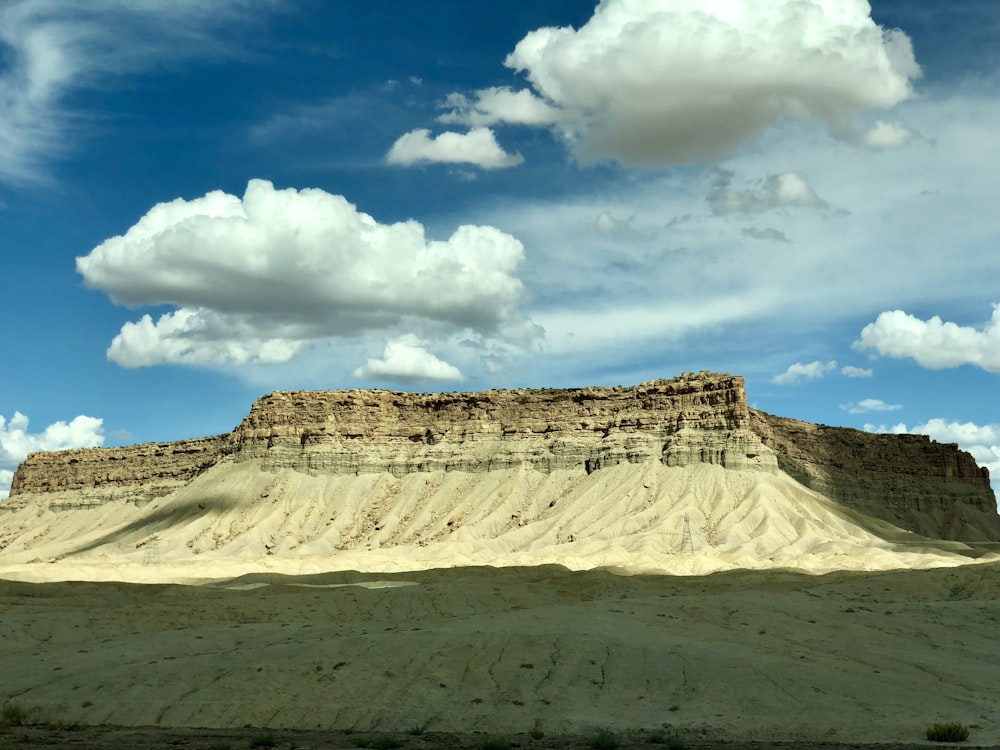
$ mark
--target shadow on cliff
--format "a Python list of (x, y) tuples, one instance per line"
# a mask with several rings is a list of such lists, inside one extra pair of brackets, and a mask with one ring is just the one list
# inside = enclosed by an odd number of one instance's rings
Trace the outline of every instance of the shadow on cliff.
[(156, 535), (173, 527), (193, 521), (206, 516), (217, 516), (236, 507), (239, 503), (236, 497), (222, 495), (203, 495), (195, 498), (171, 502), (142, 515), (131, 522), (117, 528), (93, 540), (74, 548), (59, 556), (61, 559), (91, 551), (105, 545), (134, 542), (138, 550), (144, 540), (150, 540)]

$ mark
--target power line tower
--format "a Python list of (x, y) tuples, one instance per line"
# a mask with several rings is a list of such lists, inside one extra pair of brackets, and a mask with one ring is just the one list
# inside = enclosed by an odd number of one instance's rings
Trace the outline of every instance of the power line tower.
[(161, 563), (161, 559), (159, 547), (159, 541), (158, 536), (154, 534), (150, 537), (145, 546), (143, 565), (157, 565)]
[(681, 541), (679, 547), (679, 552), (694, 552), (693, 542), (690, 527), (689, 515), (685, 513)]

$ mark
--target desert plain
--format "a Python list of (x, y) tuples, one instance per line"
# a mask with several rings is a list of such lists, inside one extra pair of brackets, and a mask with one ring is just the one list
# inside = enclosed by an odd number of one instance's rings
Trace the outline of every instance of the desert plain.
[[(445, 733), (448, 745), (519, 735), (532, 747), (562, 736), (579, 743), (604, 728), (618, 733), (631, 746), (665, 734), (692, 743), (922, 743), (925, 727), (936, 721), (960, 721), (970, 728), (973, 745), (999, 744), (997, 689), (1000, 685), (1000, 564), (990, 563), (915, 571), (807, 573), (776, 570), (723, 572), (705, 576), (623, 575), (603, 570), (573, 571), (556, 566), (524, 568), (458, 568), (372, 576), (350, 571), (301, 577), (262, 573), (198, 586), (102, 582), (0, 583), (0, 652), (5, 697), (50, 723), (216, 729), (201, 735), (211, 747), (231, 729), (244, 739), (263, 727), (321, 730), (328, 746), (352, 747), (359, 739), (391, 733), (412, 745)], [(9, 728), (0, 747), (24, 736)], [(424, 737), (407, 735), (415, 726), (427, 729)]]

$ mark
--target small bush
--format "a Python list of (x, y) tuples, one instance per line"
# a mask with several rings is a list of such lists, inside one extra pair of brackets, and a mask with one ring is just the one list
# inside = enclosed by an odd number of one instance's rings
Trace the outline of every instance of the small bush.
[(276, 747), (277, 741), (272, 733), (268, 733), (254, 735), (250, 740), (250, 748), (269, 748)]
[(954, 722), (948, 723), (935, 723), (926, 730), (926, 736), (928, 740), (939, 742), (958, 742), (965, 741), (969, 735), (969, 731), (964, 725)]
[(596, 750), (617, 750), (620, 744), (620, 739), (616, 734), (607, 729), (601, 729), (591, 740), (590, 747)]
[(383, 735), (368, 742), (368, 747), (374, 750), (393, 750), (402, 746), (402, 744), (400, 740), (390, 735)]
[(545, 736), (543, 731), (540, 728), (536, 727), (529, 732), (529, 735), (533, 738), (531, 739), (540, 740)]
[(510, 750), (510, 744), (505, 740), (497, 738), (493, 738), (484, 741), (477, 746), (479, 750)]
[(18, 704), (9, 703), (5, 703), (0, 711), (0, 727), (22, 726), (29, 723), (29, 715), (28, 711)]
[(407, 730), (407, 734), (413, 736), (417, 736), (422, 735), (426, 732), (429, 725), (431, 721), (426, 721), (425, 723), (419, 724), (414, 725)]

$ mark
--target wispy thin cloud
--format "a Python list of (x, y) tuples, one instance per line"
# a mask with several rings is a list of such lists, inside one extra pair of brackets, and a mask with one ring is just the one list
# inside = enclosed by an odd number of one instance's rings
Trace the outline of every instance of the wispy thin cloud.
[(234, 30), (245, 20), (256, 18), (277, 4), (277, 0), (264, 0), (252, 4), (242, 0), (146, 0), (131, 2), (120, 0), (89, 0), (85, 3), (68, 0), (14, 0), (0, 7), (0, 44), (7, 47), (8, 63), (0, 78), (0, 182), (17, 185), (50, 181), (50, 162), (71, 152), (87, 121), (86, 103), (72, 107), (67, 102), (70, 94), (105, 86), (117, 76), (139, 73), (157, 65), (197, 58), (230, 56), (239, 53)]
[(874, 412), (888, 412), (901, 410), (902, 406), (898, 404), (891, 404), (879, 399), (874, 399), (868, 398), (855, 403), (849, 403), (840, 405), (841, 409), (846, 411), (851, 414), (864, 414)]

